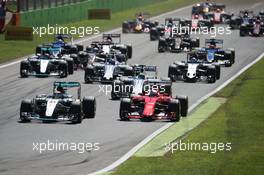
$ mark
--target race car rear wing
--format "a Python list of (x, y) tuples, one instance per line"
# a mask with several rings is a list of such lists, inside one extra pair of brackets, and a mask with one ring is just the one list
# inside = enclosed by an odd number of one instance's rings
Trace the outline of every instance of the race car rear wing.
[(221, 45), (223, 46), (224, 41), (221, 39), (205, 39), (205, 46), (207, 46), (209, 44), (213, 44), (218, 45), (216, 44)]
[(54, 37), (54, 41), (58, 41), (60, 38), (62, 40), (69, 39), (71, 43), (73, 43), (73, 39), (72, 35), (68, 34), (55, 34)]
[(146, 19), (150, 18), (150, 16), (151, 16), (149, 12), (140, 12), (135, 14), (136, 18), (140, 15), (142, 15), (142, 17)]
[(247, 9), (243, 10), (239, 10), (241, 11), (238, 13), (243, 14), (246, 12), (251, 15), (255, 14), (254, 13), (252, 10), (248, 10)]
[(74, 88), (78, 88), (77, 93), (78, 99), (81, 99), (81, 84), (78, 82), (63, 82), (55, 81), (53, 85), (53, 94), (55, 94), (58, 87), (61, 87), (65, 89)]
[[(103, 34), (102, 37), (103, 41), (109, 39), (107, 38), (111, 38), (113, 40), (112, 43), (119, 44), (121, 43), (121, 34)], [(117, 43), (116, 41), (115, 43), (114, 39), (118, 39)]]
[(211, 9), (214, 10), (220, 9), (221, 11), (225, 9), (227, 7), (223, 4), (212, 4), (212, 5)]
[(157, 77), (157, 73), (158, 71), (156, 66), (139, 65), (132, 65), (132, 66), (134, 70), (136, 75), (139, 75), (141, 73), (145, 74), (148, 78), (155, 78)]

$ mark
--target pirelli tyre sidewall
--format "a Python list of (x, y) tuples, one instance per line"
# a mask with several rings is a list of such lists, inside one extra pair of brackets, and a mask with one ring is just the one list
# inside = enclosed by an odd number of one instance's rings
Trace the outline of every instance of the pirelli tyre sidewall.
[(159, 33), (157, 28), (155, 27), (153, 28), (151, 28), (150, 33), (150, 40), (153, 41), (160, 39), (159, 38)]
[(189, 101), (188, 103), (188, 97), (186, 96), (178, 95), (177, 97), (176, 95), (176, 100), (177, 98), (180, 102), (181, 110), (181, 116), (186, 117), (188, 113), (188, 105)]
[(166, 48), (166, 40), (162, 38), (159, 39), (158, 48), (158, 52), (160, 53), (165, 52)]
[[(26, 99), (21, 102), (20, 111), (20, 118), (21, 122), (30, 122), (30, 119), (28, 117), (29, 113), (33, 112), (32, 103), (33, 102), (29, 99)], [(24, 113), (27, 113), (27, 115), (24, 115)]]
[(29, 65), (29, 61), (21, 61), (20, 66), (20, 74), (21, 78), (23, 78), (28, 77), (30, 64)]
[(133, 54), (133, 49), (131, 44), (127, 45), (127, 55), (128, 59), (131, 59)]
[(84, 117), (85, 118), (94, 118), (96, 113), (96, 99), (94, 97), (90, 96), (86, 97), (84, 97), (82, 102), (82, 106)]
[(129, 30), (130, 26), (129, 28), (129, 23), (126, 21), (125, 20), (122, 24), (122, 33), (129, 33), (130, 29)]
[(216, 79), (219, 80), (221, 75), (221, 69), (220, 65), (215, 65), (216, 71)]
[(70, 115), (73, 115), (72, 122), (72, 123), (77, 124), (82, 123), (83, 118), (82, 116), (82, 112), (81, 114), (82, 109), (80, 108), (82, 108), (81, 103), (76, 101), (77, 102), (74, 102), (71, 104), (70, 111), (69, 110)]
[(177, 71), (178, 71), (177, 68), (178, 68), (177, 65), (173, 64), (169, 66), (168, 75), (168, 76), (171, 80), (171, 81), (175, 82), (176, 81)]
[(131, 109), (131, 99), (127, 98), (122, 98), (124, 99), (121, 99), (120, 105), (120, 109), (119, 113), (120, 119), (121, 121), (125, 121), (129, 120), (128, 115)]
[(59, 61), (59, 65), (58, 69), (60, 78), (66, 78), (68, 75), (68, 65), (66, 61), (61, 61), (60, 63)]
[(114, 80), (112, 84), (111, 93), (111, 98), (112, 100), (116, 100), (120, 98), (119, 97), (116, 93), (116, 91), (120, 91), (120, 90), (122, 86), (122, 82), (119, 80)]
[(216, 70), (215, 66), (208, 66), (207, 71), (207, 79), (208, 83), (215, 83), (217, 78), (216, 77)]
[(68, 58), (67, 60), (66, 58), (68, 69), (68, 74), (71, 75), (74, 73), (74, 62), (72, 58)]
[(124, 76), (134, 76), (134, 71), (132, 67), (125, 67), (124, 70)]
[(174, 122), (176, 122), (180, 121), (181, 107), (180, 109), (181, 105), (180, 107), (180, 101), (178, 99), (174, 99), (172, 98), (169, 103), (168, 106), (168, 112), (174, 115), (170, 120)]
[(88, 68), (85, 69), (85, 78), (84, 76), (85, 83), (91, 83), (92, 82), (92, 78), (94, 75), (94, 67), (90, 65), (86, 67)]

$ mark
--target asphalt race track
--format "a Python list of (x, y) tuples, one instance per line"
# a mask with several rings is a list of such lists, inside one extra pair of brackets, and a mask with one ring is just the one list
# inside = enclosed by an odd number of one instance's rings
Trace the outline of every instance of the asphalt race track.
[[(17, 174), (31, 174), (40, 175), (55, 174), (59, 175), (74, 174), (87, 174), (101, 169), (109, 165), (115, 161), (152, 133), (167, 123), (158, 121), (149, 123), (139, 122), (140, 121), (123, 122), (119, 121), (119, 101), (111, 101), (109, 96), (99, 92), (99, 84), (88, 85), (84, 83), (84, 72), (80, 70), (62, 81), (78, 81), (82, 82), (82, 96), (91, 95), (96, 97), (97, 101), (97, 114), (95, 119), (88, 120), (84, 120), (82, 124), (76, 125), (72, 125), (60, 123), (48, 124), (44, 124), (40, 122), (34, 122), (25, 124), (19, 123), (19, 111), (21, 100), (27, 98), (33, 98), (35, 95), (45, 93), (52, 93), (52, 83), (58, 78), (31, 78), (21, 79), (19, 76), (19, 63), (11, 66), (0, 69), (0, 167), (0, 174), (6, 175)], [(258, 57), (264, 50), (264, 38), (240, 37), (238, 31), (232, 31), (232, 35), (223, 35), (216, 38), (224, 38), (224, 47), (228, 48), (232, 47), (236, 49), (236, 62), (232, 68), (223, 68), (221, 74), (221, 79), (214, 84), (193, 83), (174, 83), (173, 88), (173, 94), (189, 95), (190, 105), (195, 103), (198, 99), (212, 91)], [(168, 66), (176, 60), (180, 61), (186, 58), (186, 54), (177, 54), (169, 53), (159, 54), (157, 51), (157, 42), (150, 42), (148, 34), (126, 34), (122, 36), (122, 42), (133, 44), (133, 57), (128, 63), (134, 63), (152, 65), (157, 65), (159, 69), (159, 77), (167, 77)], [(33, 150), (33, 143), (40, 142), (48, 142), (46, 140), (62, 142), (91, 143), (99, 142), (100, 150), (96, 151), (82, 153), (57, 151), (45, 152), (41, 154)], [(235, 1), (240, 3), (232, 2), (226, 3), (227, 7), (227, 11), (239, 11), (240, 9), (247, 8), (258, 12), (261, 8), (264, 9), (264, 1), (253, 1), (247, 2)], [(189, 8), (167, 16), (184, 17), (190, 17), (190, 8)], [(201, 39), (201, 46), (204, 46), (204, 39), (210, 36), (199, 36)], [(160, 22), (164, 22), (164, 16), (159, 18)], [(180, 121), (177, 125), (181, 125)]]

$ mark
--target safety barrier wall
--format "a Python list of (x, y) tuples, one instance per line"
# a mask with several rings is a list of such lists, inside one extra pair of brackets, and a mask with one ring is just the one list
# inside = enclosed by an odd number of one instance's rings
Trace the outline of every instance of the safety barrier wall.
[(158, 2), (165, 1), (167, 0), (89, 0), (73, 4), (69, 4), (56, 7), (48, 8), (41, 9), (22, 12), (20, 14), (20, 25), (25, 26), (41, 26), (49, 24), (53, 25), (58, 24), (67, 23), (77, 21), (88, 19), (88, 9), (101, 9), (105, 8), (110, 9), (115, 12), (126, 10), (132, 8), (152, 4)]

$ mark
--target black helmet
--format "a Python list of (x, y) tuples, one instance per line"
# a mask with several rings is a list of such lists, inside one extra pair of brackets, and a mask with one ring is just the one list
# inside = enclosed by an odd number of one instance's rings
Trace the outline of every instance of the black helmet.
[(65, 93), (65, 89), (61, 86), (58, 86), (56, 89), (57, 91), (61, 93)]

